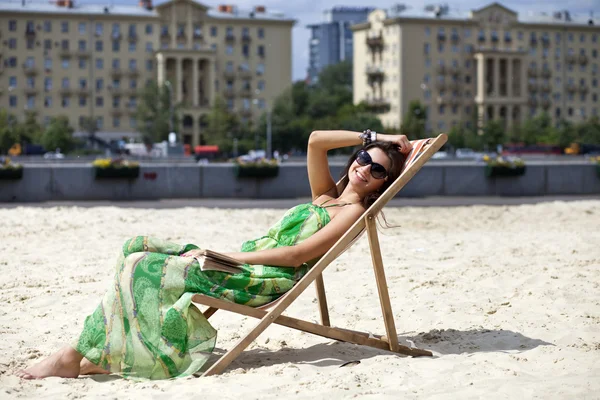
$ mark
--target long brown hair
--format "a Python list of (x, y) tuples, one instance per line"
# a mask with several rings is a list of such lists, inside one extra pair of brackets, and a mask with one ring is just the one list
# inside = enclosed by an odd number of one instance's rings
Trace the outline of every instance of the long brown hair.
[(377, 148), (384, 152), (388, 157), (390, 161), (390, 166), (388, 169), (388, 175), (387, 179), (377, 191), (367, 194), (363, 200), (362, 204), (365, 209), (369, 208), (389, 187), (400, 175), (406, 158), (398, 149), (396, 144), (389, 142), (374, 142), (356, 151), (349, 159), (341, 175), (342, 179), (339, 193), (341, 193), (346, 187), (349, 181), (348, 173), (350, 168), (354, 162), (359, 151), (364, 150), (366, 151), (373, 148)]

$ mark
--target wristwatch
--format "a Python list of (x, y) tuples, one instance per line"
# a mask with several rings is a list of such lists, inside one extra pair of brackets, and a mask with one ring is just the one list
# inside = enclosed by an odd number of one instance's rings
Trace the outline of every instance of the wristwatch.
[(366, 146), (376, 141), (377, 139), (377, 132), (366, 129), (363, 133), (359, 135), (359, 137), (363, 142), (363, 146)]

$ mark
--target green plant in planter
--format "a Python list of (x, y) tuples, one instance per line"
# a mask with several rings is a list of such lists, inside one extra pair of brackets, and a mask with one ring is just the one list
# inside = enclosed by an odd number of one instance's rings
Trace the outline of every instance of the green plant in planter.
[(23, 174), (23, 166), (20, 164), (13, 163), (10, 158), (6, 157), (0, 157), (0, 180), (18, 180), (22, 178)]
[(239, 178), (272, 178), (277, 176), (279, 171), (279, 165), (277, 160), (272, 160), (262, 159), (255, 161), (244, 161), (239, 158), (234, 161), (234, 175)]
[(114, 159), (108, 158), (106, 159), (98, 159), (93, 162), (93, 165), (96, 179), (118, 178), (131, 179), (138, 178), (140, 170), (139, 163), (121, 159)]
[(486, 155), (483, 159), (486, 164), (485, 167), (485, 173), (487, 177), (500, 177), (519, 176), (525, 174), (526, 168), (524, 161), (518, 158), (508, 158), (500, 156), (493, 158)]

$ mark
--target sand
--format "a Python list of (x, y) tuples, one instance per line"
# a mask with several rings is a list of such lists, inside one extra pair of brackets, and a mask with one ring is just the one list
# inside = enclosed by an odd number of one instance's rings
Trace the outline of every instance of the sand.
[[(259, 236), (282, 214), (282, 210), (238, 210), (191, 208), (161, 210), (108, 207), (87, 208), (69, 207), (0, 209), (0, 398), (190, 398), (283, 398), (468, 398), (600, 398), (600, 200), (516, 206), (479, 206), (448, 208), (394, 208), (386, 211), (389, 220), (402, 226), (384, 231), (380, 238), (400, 343), (432, 349), (435, 358), (400, 357), (383, 351), (342, 343), (272, 325), (221, 376), (160, 381), (133, 382), (114, 377), (53, 378), (36, 381), (21, 381), (11, 373), (44, 358), (79, 335), (84, 317), (93, 311), (112, 278), (117, 253), (122, 243), (133, 235), (154, 235), (178, 242), (191, 242), (214, 250), (235, 251), (243, 240)], [(333, 325), (380, 334), (385, 334), (366, 240), (366, 236), (327, 269), (324, 275)], [(219, 331), (217, 353), (222, 353), (257, 321), (220, 311), (211, 320)], [(286, 314), (313, 321), (319, 319), (312, 286), (292, 306)], [(340, 367), (344, 362), (361, 361), (352, 367)]]

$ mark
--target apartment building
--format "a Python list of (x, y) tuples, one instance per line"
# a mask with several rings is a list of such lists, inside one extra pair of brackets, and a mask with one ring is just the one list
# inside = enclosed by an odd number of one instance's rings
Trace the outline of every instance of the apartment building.
[(352, 60), (353, 53), (351, 24), (352, 25), (366, 21), (368, 14), (374, 10), (374, 8), (368, 7), (335, 7), (324, 12), (324, 17), (323, 22), (315, 24), (311, 24), (307, 26), (311, 31), (311, 36), (309, 40), (309, 64), (307, 72), (307, 81), (312, 84), (317, 83), (320, 71), (326, 66), (338, 63), (345, 60)]
[(576, 122), (598, 114), (600, 89), (599, 85), (600, 19), (561, 11), (545, 14), (519, 16), (516, 12), (496, 3), (466, 14), (450, 10), (447, 6), (428, 6), (422, 11), (399, 8), (394, 13), (384, 10), (376, 10), (370, 14), (366, 23), (353, 26), (354, 42), (354, 103), (364, 101), (379, 114), (384, 126), (399, 127), (411, 101), (418, 100), (426, 106), (428, 131), (446, 131), (458, 124), (470, 126), (476, 115), (480, 127), (488, 120), (501, 120), (507, 129), (542, 111), (547, 111), (555, 123), (562, 118)]
[(82, 134), (82, 120), (91, 116), (97, 123), (98, 137), (106, 139), (138, 136), (136, 114), (141, 89), (150, 82), (167, 83), (175, 102), (181, 104), (182, 124), (177, 130), (183, 143), (200, 144), (202, 131), (206, 127), (206, 116), (218, 96), (224, 98), (229, 109), (238, 114), (243, 124), (255, 120), (291, 82), (291, 30), (295, 22), (278, 13), (268, 12), (262, 5), (246, 11), (231, 5), (221, 5), (213, 9), (192, 0), (172, 0), (154, 7), (150, 0), (142, 0), (138, 6), (78, 4), (70, 0), (58, 0), (52, 3), (20, 1), (0, 4), (0, 106), (22, 119), (27, 112), (35, 112), (41, 123), (47, 123), (52, 116), (67, 115), (78, 134)]

